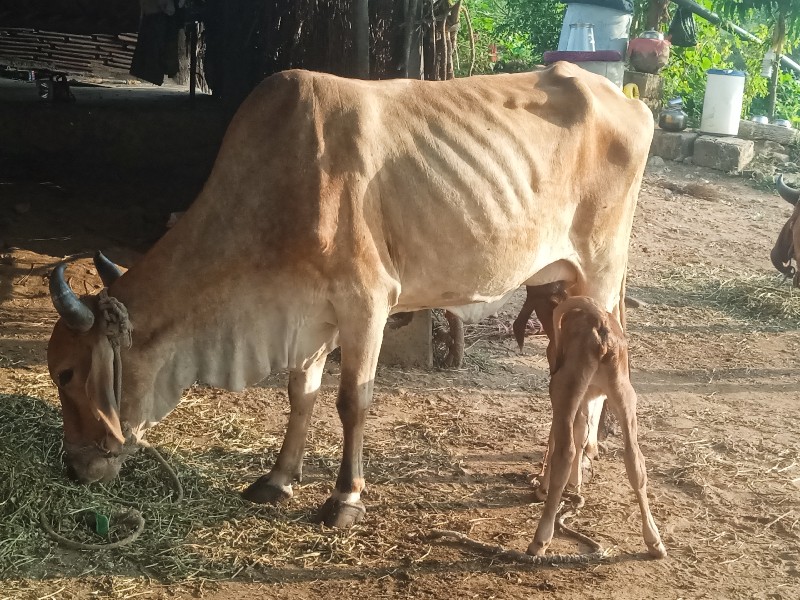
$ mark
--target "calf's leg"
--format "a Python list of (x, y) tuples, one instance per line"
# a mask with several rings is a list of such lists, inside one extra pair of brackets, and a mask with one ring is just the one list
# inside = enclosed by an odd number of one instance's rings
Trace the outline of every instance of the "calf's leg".
[(293, 496), (292, 485), (293, 480), (300, 480), (302, 476), (302, 464), (308, 429), (321, 382), (326, 356), (324, 356), (304, 370), (290, 371), (288, 391), (290, 406), (290, 415), (284, 440), (275, 464), (270, 473), (259, 478), (244, 491), (242, 495), (246, 500), (257, 503), (277, 503), (289, 499)]
[(640, 450), (637, 437), (638, 431), (636, 412), (637, 396), (627, 377), (616, 377), (609, 390), (609, 400), (621, 426), (625, 444), (625, 465), (628, 478), (633, 489), (640, 508), (643, 537), (650, 555), (656, 558), (665, 558), (667, 554), (654, 520), (650, 511), (646, 490), (647, 484), (647, 478), (644, 458)]
[[(551, 342), (547, 348), (548, 362), (552, 370), (555, 362), (553, 339), (554, 333), (553, 313), (558, 304), (568, 297), (567, 291), (571, 284), (566, 281), (559, 281), (549, 284), (526, 287), (526, 299), (519, 315), (513, 325), (514, 335), (521, 350), (523, 346), (525, 326), (534, 310), (544, 330)], [(569, 485), (578, 492), (583, 482), (591, 472), (591, 459), (597, 458), (597, 425), (605, 396), (595, 392), (580, 409), (576, 422), (576, 434), (574, 438), (577, 450), (570, 473)], [(538, 498), (544, 500), (547, 496), (549, 487), (547, 463), (553, 450), (552, 432), (542, 462), (542, 468), (538, 476), (539, 484), (535, 493)]]
[(575, 419), (586, 391), (592, 373), (571, 363), (565, 363), (551, 376), (550, 392), (553, 414), (551, 429), (552, 451), (549, 456), (546, 471), (549, 487), (543, 511), (533, 540), (527, 550), (527, 554), (543, 556), (553, 537), (556, 517), (563, 493), (570, 476), (570, 470), (577, 456), (573, 435)]
[[(552, 371), (555, 357), (552, 355), (554, 346), (552, 342), (554, 334), (553, 312), (558, 303), (567, 297), (566, 291), (567, 282), (558, 282), (534, 286), (526, 286), (526, 299), (522, 308), (512, 327), (516, 340), (521, 352), (523, 348), (527, 322), (534, 310), (550, 342), (546, 351), (548, 362)], [(546, 498), (549, 486), (547, 465), (553, 450), (553, 436), (551, 430), (547, 448), (543, 457), (541, 470), (538, 476), (539, 484), (535, 493), (538, 498), (542, 500)]]

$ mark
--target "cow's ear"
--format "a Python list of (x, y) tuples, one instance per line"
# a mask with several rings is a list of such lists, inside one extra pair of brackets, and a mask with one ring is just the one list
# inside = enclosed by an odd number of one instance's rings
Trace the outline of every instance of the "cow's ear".
[(770, 256), (772, 263), (778, 271), (789, 277), (794, 274), (792, 268), (791, 262), (794, 253), (793, 234), (792, 228), (793, 220), (791, 217), (784, 225), (772, 250)]
[(114, 388), (114, 357), (112, 348), (109, 342), (103, 339), (92, 348), (92, 360), (90, 370), (86, 382), (86, 392), (92, 414), (105, 426), (109, 433), (121, 443), (126, 442), (122, 431)]

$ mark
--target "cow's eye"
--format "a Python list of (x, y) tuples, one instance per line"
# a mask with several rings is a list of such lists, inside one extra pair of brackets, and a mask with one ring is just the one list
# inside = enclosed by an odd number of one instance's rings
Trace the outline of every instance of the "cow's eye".
[(73, 369), (67, 369), (58, 374), (58, 383), (59, 387), (63, 387), (67, 385), (71, 380), (73, 376)]

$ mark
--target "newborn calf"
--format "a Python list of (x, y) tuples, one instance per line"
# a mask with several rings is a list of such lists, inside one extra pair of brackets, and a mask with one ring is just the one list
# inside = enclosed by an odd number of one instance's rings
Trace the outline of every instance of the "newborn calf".
[(617, 319), (605, 311), (595, 300), (585, 297), (572, 297), (560, 303), (553, 313), (554, 335), (547, 355), (552, 357), (550, 391), (553, 413), (551, 429), (551, 451), (544, 480), (548, 482), (548, 491), (542, 516), (533, 539), (527, 550), (528, 554), (543, 555), (552, 540), (558, 508), (569, 477), (576, 453), (573, 431), (577, 415), (585, 398), (604, 393), (621, 426), (625, 443), (625, 467), (641, 511), (643, 536), (650, 555), (657, 558), (666, 558), (666, 551), (650, 511), (646, 491), (647, 480), (644, 461), (637, 442), (636, 394), (629, 380), (627, 346), (623, 331)]

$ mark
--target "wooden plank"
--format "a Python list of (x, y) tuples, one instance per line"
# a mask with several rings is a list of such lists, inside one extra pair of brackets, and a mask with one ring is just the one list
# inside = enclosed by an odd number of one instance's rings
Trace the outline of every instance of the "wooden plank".
[(0, 48), (16, 49), (23, 50), (39, 51), (42, 47), (40, 44), (27, 43), (19, 42), (9, 42), (11, 41), (0, 40)]
[(53, 42), (49, 42), (51, 47), (67, 49), (82, 50), (88, 49), (89, 50), (95, 50), (100, 46), (95, 42), (75, 42), (71, 41), (63, 42)]
[(99, 57), (99, 53), (95, 51), (85, 52), (77, 52), (58, 49), (51, 49), (44, 51), (47, 55), (55, 57), (62, 57), (68, 59), (90, 59)]

